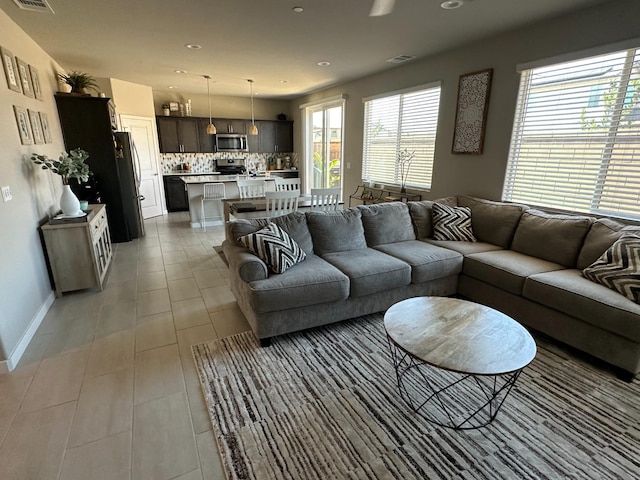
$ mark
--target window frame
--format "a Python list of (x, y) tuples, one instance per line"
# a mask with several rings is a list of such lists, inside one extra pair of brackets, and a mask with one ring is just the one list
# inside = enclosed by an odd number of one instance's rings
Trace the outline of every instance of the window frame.
[[(637, 87), (632, 82), (640, 81), (640, 39), (631, 48), (628, 42), (611, 46), (554, 58), (548, 62), (538, 61), (517, 67), (521, 77), (501, 200), (532, 204), (544, 208), (636, 220), (640, 220), (640, 197), (629, 196), (627, 192), (629, 182), (640, 190), (640, 141), (631, 145), (626, 139), (640, 135), (640, 121), (630, 120), (636, 124), (624, 125), (624, 110)], [(594, 90), (610, 93), (608, 111), (601, 100), (594, 101)], [(598, 68), (602, 69), (606, 62), (617, 62), (611, 72), (598, 74)], [(550, 80), (547, 93), (543, 92), (545, 74), (551, 79), (556, 74), (555, 86)], [(582, 107), (579, 124), (567, 122)], [(592, 120), (590, 110), (600, 110), (595, 115), (603, 124), (587, 123)], [(547, 140), (536, 139), (544, 130)], [(580, 125), (581, 131), (572, 131), (570, 127)]]
[[(402, 150), (416, 151), (416, 158), (412, 161), (405, 186), (417, 190), (429, 191), (432, 186), (436, 144), (442, 93), (442, 81), (437, 81), (363, 98), (364, 113), (363, 119), (362, 170), (362, 182), (374, 182), (401, 188), (403, 184), (397, 159)], [(381, 117), (385, 116), (383, 101), (392, 102), (398, 98), (397, 115), (389, 110), (392, 114), (384, 119), (388, 124), (387, 133), (393, 129), (392, 122), (396, 122), (395, 133), (388, 134), (385, 141), (381, 138), (379, 143), (372, 140), (373, 131), (380, 131)], [(416, 114), (412, 111), (419, 103), (418, 95), (425, 95), (424, 101), (433, 102), (429, 96), (435, 96), (435, 107), (421, 110), (427, 114), (416, 121)], [(391, 153), (372, 153), (373, 148), (384, 144)], [(376, 123), (372, 123), (372, 108), (379, 107)], [(409, 139), (423, 135), (423, 140), (431, 139), (423, 142)], [(421, 176), (425, 178), (424, 184), (414, 181)], [(411, 104), (407, 104), (407, 99), (411, 99), (413, 95), (417, 100)], [(418, 170), (416, 162), (424, 161)], [(414, 148), (416, 143), (423, 148)], [(423, 128), (423, 132), (418, 132), (417, 128)]]

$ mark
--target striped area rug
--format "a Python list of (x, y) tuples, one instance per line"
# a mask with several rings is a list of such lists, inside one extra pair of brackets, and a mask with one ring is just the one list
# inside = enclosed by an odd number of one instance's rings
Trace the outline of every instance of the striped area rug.
[(209, 413), (229, 479), (307, 480), (312, 479), (626, 479), (640, 478), (640, 382), (627, 383), (537, 338), (538, 354), (533, 363), (526, 368), (492, 425), (478, 430), (454, 431), (432, 425), (407, 407), (397, 393), (381, 315), (377, 314), (273, 339), (272, 347), (261, 348), (250, 332), (192, 347)]

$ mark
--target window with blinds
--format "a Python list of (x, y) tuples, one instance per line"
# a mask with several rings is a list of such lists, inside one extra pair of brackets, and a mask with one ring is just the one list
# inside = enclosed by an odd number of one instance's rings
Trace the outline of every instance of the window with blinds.
[(640, 49), (631, 49), (603, 55), (521, 71), (521, 81), (502, 199), (536, 205), (640, 220)]
[(440, 83), (420, 86), (407, 91), (393, 93), (364, 99), (365, 109), (362, 179), (379, 182), (388, 185), (402, 185), (401, 170), (398, 160), (400, 153), (405, 150), (415, 155), (411, 161), (406, 179), (406, 187), (431, 188), (434, 152), (440, 96)]

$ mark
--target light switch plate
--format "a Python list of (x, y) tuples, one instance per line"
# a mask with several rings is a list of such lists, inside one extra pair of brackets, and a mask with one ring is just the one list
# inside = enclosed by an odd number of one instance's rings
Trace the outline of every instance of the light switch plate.
[(8, 202), (8, 201), (12, 200), (12, 194), (9, 186), (3, 186), (1, 187), (2, 197), (4, 202)]

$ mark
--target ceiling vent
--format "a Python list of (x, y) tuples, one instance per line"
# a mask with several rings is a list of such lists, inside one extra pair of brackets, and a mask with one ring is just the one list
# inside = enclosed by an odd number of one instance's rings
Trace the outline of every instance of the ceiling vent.
[(46, 0), (13, 0), (20, 9), (32, 11), (43, 12), (48, 12), (55, 13), (51, 7)]
[(386, 60), (386, 62), (396, 64), (403, 63), (407, 61), (411, 60), (415, 58), (415, 56), (409, 55), (400, 55)]

